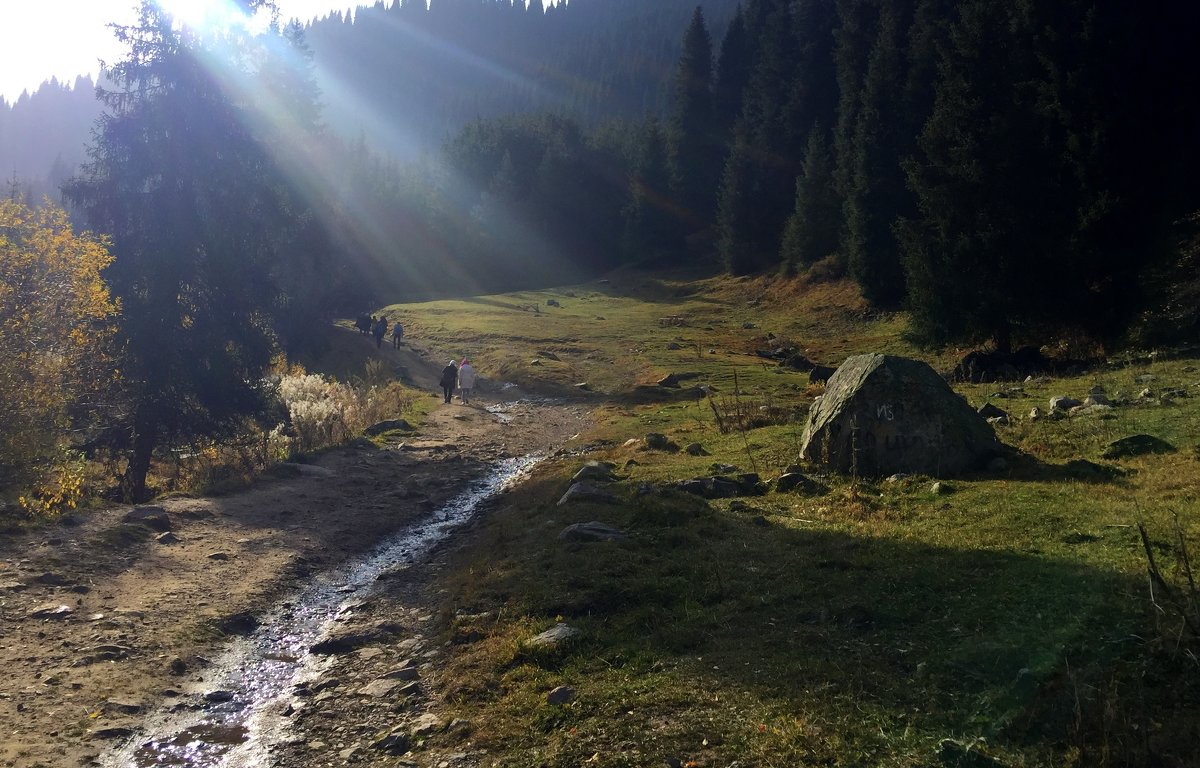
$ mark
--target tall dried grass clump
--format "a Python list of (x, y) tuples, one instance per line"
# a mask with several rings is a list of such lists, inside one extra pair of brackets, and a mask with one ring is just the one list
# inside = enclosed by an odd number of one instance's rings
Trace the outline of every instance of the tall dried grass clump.
[(413, 407), (413, 395), (396, 381), (382, 381), (368, 370), (368, 377), (360, 383), (350, 384), (329, 379), (319, 374), (290, 373), (280, 377), (279, 396), (287, 408), (289, 423), (277, 431), (290, 439), (289, 454), (304, 453), (344, 443), (361, 433), (364, 428), (381, 420), (396, 417)]

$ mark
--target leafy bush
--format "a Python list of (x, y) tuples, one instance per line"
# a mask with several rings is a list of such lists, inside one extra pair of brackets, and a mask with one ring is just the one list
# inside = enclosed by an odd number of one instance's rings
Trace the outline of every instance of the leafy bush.
[(100, 274), (111, 260), (104, 241), (87, 233), (75, 234), (64, 211), (49, 204), (33, 209), (13, 199), (0, 202), (0, 401), (6, 405), (4, 417), (0, 422), (0, 493), (16, 499), (26, 514), (43, 514), (74, 505), (81, 492), (81, 476), (75, 456), (65, 449), (71, 431), (91, 425), (102, 410), (100, 404), (116, 379), (109, 344), (117, 309)]

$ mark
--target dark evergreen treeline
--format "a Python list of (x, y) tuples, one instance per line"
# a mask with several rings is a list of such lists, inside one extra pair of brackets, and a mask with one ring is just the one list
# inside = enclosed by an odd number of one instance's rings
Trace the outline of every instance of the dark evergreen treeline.
[(44, 83), (32, 93), (23, 93), (11, 104), (0, 97), (0, 174), (9, 182), (20, 182), (22, 193), (32, 201), (39, 201), (45, 194), (57, 199), (57, 188), (73, 174), (85, 155), (85, 148), (90, 129), (102, 110), (95, 97), (95, 84), (90, 77), (80, 76), (72, 84), (63, 83), (54, 78)]
[[(668, 106), (670, 76), (679, 54), (680, 34), (695, 6), (695, 0), (573, 0), (569, 3), (515, 0), (402, 0), (380, 2), (353, 14), (335, 13), (306, 27), (317, 64), (318, 82), (324, 94), (326, 121), (344, 136), (364, 135), (370, 145), (404, 160), (440, 144), (472, 120), (547, 111), (570, 115), (586, 128), (614, 119), (641, 119), (647, 115), (664, 113)], [(707, 7), (715, 29), (724, 29), (737, 0), (712, 0)]]
[[(1124, 330), (1149, 298), (1146, 277), (1171, 258), (1180, 232), (1175, 223), (1200, 208), (1196, 141), (1200, 104), (1192, 97), (1200, 78), (1190, 39), (1200, 15), (1195, 4), (1119, 4), (1087, 1), (997, 3), (986, 0), (747, 0), (730, 24), (714, 58), (699, 11), (688, 29), (674, 84), (672, 120), (664, 132), (652, 125), (643, 147), (643, 165), (657, 181), (635, 181), (628, 225), (643, 232), (642, 245), (669, 252), (705, 222), (714, 228), (720, 254), (731, 272), (812, 269), (853, 276), (873, 305), (910, 308), (914, 332), (933, 343), (993, 341), (1004, 350), (1015, 340), (1042, 341), (1048, 333), (1070, 330), (1109, 340)], [(656, 219), (638, 200), (657, 184), (662, 205)]]

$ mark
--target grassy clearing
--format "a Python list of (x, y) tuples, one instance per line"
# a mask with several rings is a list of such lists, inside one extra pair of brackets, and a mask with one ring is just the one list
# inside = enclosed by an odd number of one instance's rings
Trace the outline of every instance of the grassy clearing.
[[(1190, 765), (1199, 743), (1200, 683), (1192, 642), (1177, 636), (1178, 618), (1152, 610), (1136, 523), (1145, 521), (1164, 569), (1178, 575), (1170, 534), (1175, 514), (1191, 542), (1200, 534), (1196, 482), (1200, 474), (1200, 363), (1180, 360), (1105, 370), (1015, 388), (981, 384), (959, 388), (974, 406), (990, 400), (1018, 418), (998, 434), (1024, 454), (1003, 474), (953, 480), (949, 494), (934, 494), (928, 477), (892, 482), (818, 476), (826, 492), (706, 502), (673, 489), (674, 481), (710, 473), (714, 461), (772, 477), (797, 460), (804, 411), (816, 391), (802, 374), (782, 370), (753, 354), (770, 345), (795, 345), (813, 361), (835, 365), (852, 352), (879, 351), (918, 356), (945, 370), (958, 352), (931, 358), (902, 340), (903, 318), (868, 314), (849, 287), (722, 279), (677, 283), (632, 275), (572, 289), (390, 307), (416, 335), (473, 357), (485, 377), (553, 390), (586, 381), (597, 394), (598, 425), (585, 439), (612, 447), (588, 455), (620, 466), (619, 504), (555, 506), (582, 459), (554, 459), (489, 515), (474, 547), (460, 554), (445, 613), (456, 643), (447, 683), (448, 706), (473, 724), (473, 740), (504, 766), (804, 766), (986, 765), (962, 749), (980, 750), (1014, 766)], [(792, 415), (762, 428), (721, 433), (709, 400), (645, 403), (634, 388), (670, 373), (694, 373), (720, 397)], [(1119, 408), (1108, 414), (1055, 421), (1024, 418), (1035, 405), (1046, 411), (1051, 395), (1082, 396), (1097, 383), (1111, 393), (1183, 389), (1189, 397)], [(1177, 445), (1178, 452), (1107, 462), (1099, 457), (1108, 441), (1142, 431)], [(556, 540), (566, 524), (599, 519), (631, 534), (624, 541), (581, 545)], [(584, 631), (579, 642), (556, 653), (529, 652), (523, 641), (561, 620)], [(643, 451), (624, 442), (652, 431), (703, 445), (708, 455)], [(565, 706), (548, 705), (544, 694), (556, 685), (571, 685), (577, 697)]]

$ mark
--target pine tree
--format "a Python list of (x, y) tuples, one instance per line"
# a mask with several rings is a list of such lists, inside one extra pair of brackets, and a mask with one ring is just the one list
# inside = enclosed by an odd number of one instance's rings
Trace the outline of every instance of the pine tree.
[(867, 300), (878, 306), (898, 307), (906, 295), (899, 245), (893, 232), (898, 219), (912, 214), (914, 206), (901, 165), (902, 159), (912, 151), (913, 131), (903, 98), (906, 84), (904, 31), (909, 25), (904, 0), (892, 0), (881, 5), (877, 39), (869, 58), (847, 160), (849, 164), (845, 191), (846, 255), (850, 273), (860, 286)]
[(1029, 31), (1011, 9), (983, 0), (962, 3), (959, 18), (953, 23), (939, 67), (933, 112), (919, 139), (920, 155), (907, 165), (910, 185), (917, 196), (921, 216), (902, 225), (913, 327), (918, 335), (933, 343), (993, 341), (999, 351), (1007, 352), (1016, 338), (1031, 338), (1057, 321), (1066, 306), (1075, 306), (1079, 287), (1070, 247), (1073, 197), (1060, 155), (1048, 138), (1054, 130), (1034, 85), (1041, 63), (1029, 44)]
[(753, 151), (744, 133), (739, 131), (725, 166), (718, 213), (718, 246), (725, 268), (733, 274), (748, 274), (762, 267), (767, 263), (761, 251), (761, 241), (755, 236), (760, 220), (757, 204), (759, 176), (752, 158)]
[[(248, 59), (225, 47), (247, 42), (232, 33), (207, 47), (176, 28), (155, 3), (143, 2), (136, 24), (116, 30), (130, 50), (110, 73), (116, 89), (101, 94), (111, 111), (99, 125), (84, 176), (67, 189), (71, 199), (82, 207), (94, 229), (111, 234), (115, 261), (107, 274), (122, 305), (124, 346), (128, 353), (123, 372), (133, 400), (130, 454), (125, 480), (129, 497), (143, 498), (153, 452), (164, 441), (239, 429), (246, 418), (262, 411), (266, 393), (261, 376), (276, 350), (270, 319), (280, 293), (271, 280), (280, 229), (287, 228), (271, 161), (248, 126), (260, 124), (250, 113), (244, 96), (227, 89), (231, 80), (244, 77), (235, 64)], [(215, 61), (224, 62), (229, 69), (213, 69)]]
[(811, 131), (805, 154), (802, 174), (797, 178), (794, 210), (787, 223), (783, 237), (782, 256), (785, 269), (790, 274), (836, 253), (841, 235), (841, 202), (834, 187), (834, 158), (825, 128), (818, 123)]
[(664, 133), (657, 121), (651, 119), (645, 128), (640, 151), (631, 182), (629, 199), (624, 212), (625, 225), (624, 250), (627, 260), (660, 265), (676, 258), (683, 252), (679, 228), (679, 212), (670, 195), (670, 172), (667, 146)]
[(713, 212), (719, 171), (719, 149), (715, 142), (712, 99), (713, 76), (712, 43), (701, 8), (697, 6), (684, 37), (681, 57), (675, 74), (673, 107), (670, 125), (670, 156), (675, 196), (685, 213), (689, 230), (699, 228), (709, 223)]
[(794, 206), (794, 183), (801, 170), (802, 139), (795, 136), (799, 128), (787, 106), (795, 85), (796, 40), (793, 34), (789, 5), (781, 0), (761, 0), (751, 6), (747, 18), (747, 31), (759, 31), (752, 77), (746, 89), (743, 112), (735, 131), (734, 145), (726, 164), (719, 205), (718, 224), (721, 234), (718, 244), (723, 260), (741, 273), (768, 266), (778, 259), (783, 229)]
[(717, 66), (713, 97), (714, 121), (717, 139), (720, 144), (727, 145), (732, 141), (733, 126), (741, 115), (745, 92), (752, 69), (752, 57), (742, 8), (739, 4), (722, 40)]

